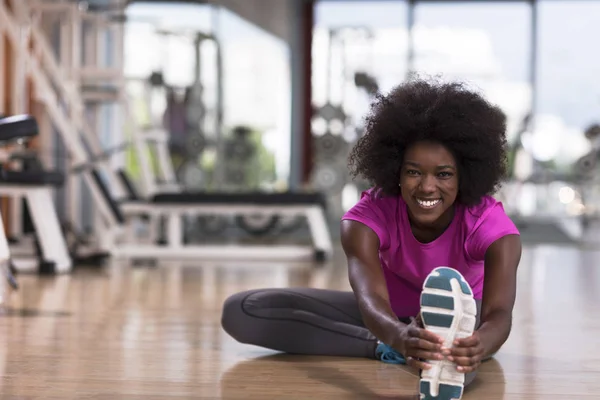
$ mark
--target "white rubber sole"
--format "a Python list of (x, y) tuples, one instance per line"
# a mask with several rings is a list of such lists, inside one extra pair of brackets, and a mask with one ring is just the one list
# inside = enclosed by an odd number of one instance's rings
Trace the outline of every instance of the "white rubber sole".
[[(470, 286), (459, 272), (451, 268), (445, 267), (438, 267), (426, 278), (421, 295), (421, 318), (426, 329), (444, 338), (444, 347), (451, 348), (455, 339), (470, 337), (475, 330), (477, 309)], [(446, 360), (426, 360), (432, 365), (431, 369), (422, 371), (420, 385), (420, 399), (425, 400), (458, 400), (462, 397), (464, 386), (465, 374), (456, 370), (456, 365)]]

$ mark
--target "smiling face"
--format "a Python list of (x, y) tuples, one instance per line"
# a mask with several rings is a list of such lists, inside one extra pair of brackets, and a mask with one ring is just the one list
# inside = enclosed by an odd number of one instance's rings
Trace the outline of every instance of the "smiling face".
[(457, 197), (459, 185), (458, 176), (458, 169), (456, 161), (452, 154), (441, 144), (429, 142), (418, 142), (406, 150), (402, 167), (400, 180), (401, 194), (407, 204), (411, 222), (419, 228), (426, 229), (446, 229), (453, 216), (453, 205)]

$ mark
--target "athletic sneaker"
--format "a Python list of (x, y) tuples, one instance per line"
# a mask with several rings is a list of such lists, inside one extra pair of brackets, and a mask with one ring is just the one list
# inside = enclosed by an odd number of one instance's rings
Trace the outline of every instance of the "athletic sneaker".
[[(444, 347), (451, 348), (455, 339), (468, 337), (472, 335), (475, 328), (477, 311), (471, 288), (461, 274), (452, 268), (440, 267), (430, 273), (424, 283), (421, 298), (421, 316), (424, 328), (444, 338)], [(420, 400), (459, 400), (463, 394), (465, 374), (456, 370), (456, 365), (448, 360), (427, 360), (433, 367), (421, 372), (420, 389)]]
[(406, 360), (404, 356), (388, 345), (380, 341), (379, 340), (376, 350), (376, 358), (385, 363), (394, 364), (399, 364), (401, 365), (406, 364)]

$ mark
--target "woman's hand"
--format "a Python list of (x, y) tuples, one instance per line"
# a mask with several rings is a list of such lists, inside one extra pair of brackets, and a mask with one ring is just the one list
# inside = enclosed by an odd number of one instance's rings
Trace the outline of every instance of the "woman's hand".
[(445, 357), (442, 353), (443, 338), (429, 331), (423, 329), (420, 319), (413, 319), (413, 321), (402, 330), (400, 338), (401, 344), (401, 353), (406, 359), (407, 365), (423, 370), (431, 368), (431, 365), (426, 362), (426, 360), (441, 360)]
[(455, 363), (459, 372), (468, 373), (476, 370), (480, 365), (485, 352), (481, 340), (479, 333), (476, 331), (472, 336), (462, 339), (455, 340), (451, 349), (444, 350), (444, 354), (448, 360)]

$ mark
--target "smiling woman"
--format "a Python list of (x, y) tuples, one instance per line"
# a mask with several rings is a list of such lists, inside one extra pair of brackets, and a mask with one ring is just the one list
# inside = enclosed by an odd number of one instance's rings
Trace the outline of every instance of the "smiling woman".
[[(416, 79), (399, 86), (386, 95), (380, 95), (367, 118), (367, 130), (349, 155), (352, 172), (372, 182), (373, 188), (363, 193), (359, 202), (344, 215), (341, 228), (342, 244), (348, 260), (349, 278), (365, 325), (381, 342), (376, 352), (381, 360), (405, 362), (423, 371), (420, 389), (424, 399), (459, 399), (464, 385), (470, 382), (480, 362), (494, 354), (509, 336), (516, 289), (516, 271), (521, 252), (519, 233), (499, 202), (492, 197), (506, 173), (506, 118), (499, 108), (486, 101), (482, 96), (458, 83), (443, 83)], [(407, 325), (401, 318), (411, 316), (417, 318)]]
[(411, 146), (406, 152), (401, 170), (400, 183), (401, 194), (407, 204), (415, 235), (419, 241), (427, 241), (427, 228), (434, 230), (433, 235), (434, 237), (446, 228), (452, 219), (454, 212), (453, 206), (458, 193), (458, 176), (456, 162), (451, 152), (439, 143), (428, 141), (422, 141)]
[(463, 204), (470, 205), (478, 203), (482, 196), (495, 192), (506, 173), (506, 117), (499, 107), (491, 104), (478, 93), (457, 82), (448, 83), (416, 79), (397, 87), (387, 95), (378, 97), (366, 119), (366, 134), (357, 143), (350, 155), (350, 166), (354, 176), (360, 176), (368, 180), (386, 195), (396, 195), (400, 193), (400, 175), (407, 149), (417, 142), (430, 141), (443, 145), (456, 159), (452, 161), (461, 176), (457, 198)]
[(505, 117), (499, 109), (459, 84), (412, 80), (378, 98), (367, 118), (367, 131), (351, 151), (350, 164), (353, 173), (367, 178), (373, 185), (343, 217), (341, 224), (341, 243), (347, 258), (348, 272), (352, 293), (308, 288), (251, 290), (233, 295), (225, 303), (222, 319), (223, 328), (238, 341), (296, 354), (365, 357), (391, 363), (408, 364), (422, 371), (419, 389), (424, 400), (458, 400), (483, 360), (491, 357), (505, 342), (510, 331), (516, 290), (516, 272), (521, 252), (519, 233), (500, 203), (491, 196), (505, 174)]

